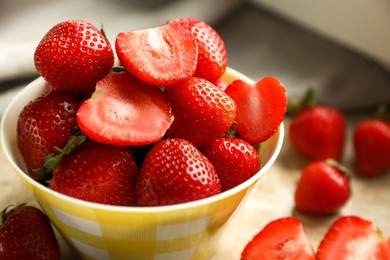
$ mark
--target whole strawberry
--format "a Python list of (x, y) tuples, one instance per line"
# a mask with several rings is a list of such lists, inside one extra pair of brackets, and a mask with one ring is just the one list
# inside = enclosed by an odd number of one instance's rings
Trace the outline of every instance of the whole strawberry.
[(68, 20), (60, 23), (51, 28), (42, 39), (35, 51), (34, 58), (35, 66), (41, 76), (55, 89), (61, 89), (72, 92), (81, 93), (93, 90), (97, 81), (104, 77), (112, 68), (114, 61), (113, 51), (108, 41), (105, 37), (95, 26), (88, 22), (80, 20)]
[(236, 116), (236, 105), (232, 98), (231, 98), (209, 81), (197, 77), (193, 77), (186, 81), (166, 88), (164, 94), (172, 108), (172, 112), (174, 116), (174, 120), (166, 135), (171, 138), (183, 138), (188, 140), (198, 147), (202, 147), (208, 143), (213, 139), (226, 132), (233, 123)]
[(47, 155), (54, 152), (54, 147), (62, 148), (66, 144), (76, 125), (76, 113), (81, 103), (80, 99), (62, 90), (54, 90), (34, 100), (25, 106), (19, 116), (17, 124), (17, 144), (30, 176), (37, 180), (43, 180), (45, 176), (37, 173), (33, 171), (43, 166)]
[(203, 154), (208, 158), (215, 168), (221, 183), (221, 190), (225, 191), (234, 187), (242, 183), (257, 173), (260, 169), (260, 160), (256, 150), (250, 143), (238, 138), (231, 138), (222, 137), (214, 139), (206, 146), (202, 149)]
[(7, 209), (3, 211), (0, 217), (0, 259), (5, 260), (23, 259), (40, 260), (55, 260), (60, 259), (60, 249), (50, 222), (46, 215), (40, 210), (32, 206), (25, 205), (21, 205), (10, 210)]
[(343, 155), (346, 133), (346, 121), (342, 112), (335, 108), (324, 105), (319, 105), (314, 98), (314, 93), (313, 89), (308, 89), (302, 100), (292, 100), (288, 112), (291, 117), (291, 122), (289, 128), (289, 140), (292, 146), (300, 153), (312, 160), (324, 160), (331, 158), (340, 161)]
[(351, 195), (351, 189), (349, 181), (349, 177), (347, 169), (332, 159), (325, 161), (318, 161), (312, 162), (303, 169), (295, 191), (295, 204), (297, 209), (305, 213), (322, 215), (334, 213), (347, 203)]
[(71, 154), (63, 157), (53, 171), (53, 176), (48, 187), (63, 194), (83, 200), (105, 204), (129, 206), (135, 205), (135, 184), (138, 173), (138, 169), (131, 151), (128, 147), (122, 147), (102, 144), (89, 140), (87, 140), (76, 148)]
[(390, 170), (390, 122), (388, 121), (377, 119), (368, 119), (363, 121), (362, 121), (355, 127), (353, 139), (356, 165), (361, 175), (367, 177), (375, 177), (384, 174)]
[(143, 164), (137, 181), (136, 192), (136, 200), (138, 205), (143, 206), (150, 206), (169, 205), (193, 201), (219, 194), (221, 190), (220, 182), (213, 166), (207, 158), (192, 144), (186, 140), (182, 139), (167, 139), (157, 143), (149, 152)]
[(203, 21), (198, 19), (190, 18), (178, 18), (169, 22), (172, 23), (178, 23), (189, 29), (197, 44), (198, 48), (198, 57), (196, 70), (194, 76), (203, 78), (208, 80), (214, 83), (217, 80), (223, 75), (226, 69), (227, 63), (227, 55), (225, 46), (223, 41), (219, 34), (210, 25)]

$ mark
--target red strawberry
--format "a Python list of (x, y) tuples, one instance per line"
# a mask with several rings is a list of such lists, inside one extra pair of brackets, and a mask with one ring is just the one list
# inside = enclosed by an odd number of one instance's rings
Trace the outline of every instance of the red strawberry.
[(5, 209), (0, 217), (0, 259), (4, 260), (25, 259), (37, 260), (46, 259), (60, 259), (60, 249), (50, 222), (46, 215), (40, 210), (32, 206), (21, 205), (8, 211), (7, 213)]
[(287, 96), (285, 88), (276, 78), (266, 77), (259, 81), (253, 85), (246, 83), (241, 80), (237, 80), (233, 82), (226, 88), (225, 93), (232, 97), (237, 106), (236, 130), (240, 137), (252, 144), (260, 143), (271, 137), (278, 129), (284, 118), (287, 106)]
[(204, 198), (220, 193), (221, 189), (220, 182), (214, 168), (207, 158), (201, 153), (189, 141), (182, 139), (166, 139), (156, 144), (149, 152), (143, 164), (137, 181), (136, 192), (136, 199), (139, 206), (149, 206), (168, 205), (181, 203), (198, 200)]
[(166, 88), (164, 93), (171, 106), (175, 118), (171, 127), (167, 132), (167, 137), (183, 138), (188, 140), (199, 147), (203, 146), (215, 138), (227, 131), (233, 123), (236, 116), (236, 107), (234, 102), (231, 98), (209, 81), (201, 78), (193, 77), (191, 79), (176, 85)]
[(328, 160), (326, 161), (315, 161), (306, 166), (303, 170), (295, 192), (295, 203), (298, 210), (310, 214), (325, 214), (334, 213), (347, 203), (351, 195), (351, 191), (348, 172), (346, 168), (342, 166), (333, 160)]
[(117, 73), (111, 73), (97, 83), (96, 90), (90, 99), (83, 102), (77, 114), (77, 121), (81, 130), (90, 138), (98, 142), (122, 146), (135, 145), (143, 145), (153, 143), (159, 141), (164, 135), (166, 131), (173, 121), (173, 117), (170, 106), (164, 99), (163, 94), (159, 88), (147, 84), (137, 79), (127, 72), (119, 72)]
[(257, 234), (253, 238), (245, 247), (241, 255), (241, 260), (262, 259), (278, 259), (301, 260), (315, 260), (315, 253), (307, 234), (302, 224), (298, 219), (291, 217), (285, 217), (273, 221), (269, 223)]
[(76, 125), (76, 113), (81, 103), (80, 99), (68, 93), (61, 90), (54, 90), (45, 95), (38, 98), (26, 105), (19, 116), (17, 126), (17, 144), (26, 166), (31, 177), (37, 180), (42, 180), (45, 176), (32, 171), (42, 167), (45, 161), (44, 158), (49, 154), (54, 152), (53, 147), (58, 147), (62, 148), (67, 142), (73, 131)]
[(227, 63), (227, 55), (225, 46), (223, 41), (219, 34), (209, 25), (203, 21), (197, 19), (191, 18), (177, 18), (169, 22), (172, 23), (178, 23), (184, 26), (190, 30), (197, 44), (198, 48), (198, 58), (196, 70), (194, 76), (203, 78), (208, 80), (214, 82), (221, 77), (224, 73), (226, 69)]
[(168, 86), (186, 80), (194, 74), (196, 67), (198, 52), (197, 46), (189, 30), (178, 24), (167, 24), (159, 27), (129, 32), (122, 32), (117, 35), (115, 47), (119, 59), (121, 63), (128, 71), (141, 80), (153, 85), (162, 86)]
[(360, 122), (356, 127), (354, 131), (354, 147), (356, 163), (358, 169), (362, 176), (369, 177), (373, 177), (378, 176), (387, 172), (390, 170), (390, 122), (378, 119), (368, 119)]
[(203, 154), (208, 158), (215, 168), (221, 183), (221, 190), (225, 191), (234, 187), (242, 183), (257, 173), (260, 169), (260, 161), (256, 149), (244, 140), (237, 138), (221, 138), (214, 138), (209, 144), (202, 149)]
[(112, 67), (114, 62), (114, 57), (112, 48), (105, 36), (94, 26), (89, 22), (78, 20), (71, 20), (59, 23), (49, 30), (37, 47), (35, 52), (34, 59), (36, 68), (42, 77), (55, 89), (63, 89), (71, 92), (82, 93), (92, 90), (95, 86), (96, 82), (108, 74)]
[(356, 216), (344, 216), (337, 219), (331, 226), (318, 247), (317, 254), (317, 260), (338, 259), (364, 259), (381, 260), (390, 259), (390, 239), (382, 234), (371, 221), (366, 220)]
[(49, 188), (72, 197), (88, 201), (113, 205), (121, 205), (128, 206), (135, 205), (135, 186), (138, 170), (131, 150), (127, 147), (122, 147), (102, 144), (89, 140), (83, 143), (71, 154), (63, 157), (53, 171), (53, 177), (50, 182)]

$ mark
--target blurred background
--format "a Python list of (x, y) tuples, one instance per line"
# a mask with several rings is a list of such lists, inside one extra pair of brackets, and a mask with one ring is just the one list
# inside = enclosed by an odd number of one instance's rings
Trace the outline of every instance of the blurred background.
[(285, 86), (290, 97), (301, 96), (308, 87), (315, 88), (318, 98), (349, 113), (358, 113), (373, 110), (379, 104), (390, 102), (390, 1), (386, 0), (369, 1), (363, 0), (332, 0), (316, 2), (305, 0), (169, 0), (34, 0), (1, 0), (0, 5), (0, 114), (16, 92), (37, 76), (33, 62), (33, 56), (35, 48), (45, 33), (54, 25), (62, 21), (72, 19), (81, 19), (89, 21), (99, 28), (103, 24), (109, 40), (113, 43), (117, 34), (122, 31), (128, 31), (158, 26), (173, 18), (188, 16), (204, 20), (214, 27), (224, 40), (228, 54), (228, 65), (252, 78), (256, 81), (265, 76), (276, 76)]

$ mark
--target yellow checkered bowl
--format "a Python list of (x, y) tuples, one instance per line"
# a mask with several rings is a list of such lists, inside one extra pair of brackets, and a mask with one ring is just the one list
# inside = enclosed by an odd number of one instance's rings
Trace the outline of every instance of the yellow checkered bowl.
[[(16, 130), (18, 115), (26, 104), (46, 91), (48, 87), (42, 78), (38, 78), (17, 94), (4, 113), (1, 123), (1, 145), (7, 159), (16, 172), (32, 190), (43, 210), (68, 242), (82, 258), (89, 259), (206, 259), (212, 256), (214, 250), (218, 245), (218, 241), (227, 223), (238, 210), (256, 187), (261, 177), (274, 163), (280, 151), (284, 135), (283, 122), (280, 126), (278, 131), (268, 140), (261, 144), (260, 155), (262, 168), (257, 174), (237, 187), (212, 197), (196, 201), (176, 205), (152, 207), (130, 207), (105, 205), (83, 201), (56, 192), (38, 183), (28, 176), (20, 154), (16, 145)], [(228, 67), (226, 72), (222, 79), (225, 83), (229, 83), (236, 79), (240, 79), (253, 84), (251, 79)]]

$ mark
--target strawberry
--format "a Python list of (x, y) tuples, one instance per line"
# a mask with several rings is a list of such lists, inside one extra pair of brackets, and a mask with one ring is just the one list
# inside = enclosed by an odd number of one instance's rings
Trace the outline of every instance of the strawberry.
[(54, 147), (62, 147), (66, 144), (76, 125), (76, 113), (81, 103), (80, 99), (68, 93), (61, 90), (55, 90), (35, 99), (25, 106), (19, 116), (17, 124), (17, 144), (26, 166), (29, 175), (36, 180), (42, 180), (46, 177), (33, 171), (44, 166), (44, 158), (49, 154), (54, 152)]
[(96, 84), (96, 90), (90, 99), (83, 102), (77, 114), (77, 121), (81, 130), (90, 138), (98, 142), (122, 146), (137, 145), (145, 145), (159, 141), (163, 136), (173, 121), (173, 117), (170, 106), (164, 99), (163, 94), (159, 88), (147, 84), (139, 80), (126, 72), (115, 72), (108, 75)]
[(49, 188), (66, 195), (88, 201), (106, 204), (129, 206), (135, 205), (135, 186), (138, 170), (131, 150), (127, 147), (107, 145), (95, 142), (91, 140), (87, 140), (76, 148), (71, 154), (63, 157), (53, 171), (53, 177), (50, 182)]
[(342, 159), (345, 141), (346, 131), (346, 121), (344, 115), (338, 109), (324, 105), (319, 105), (313, 101), (313, 91), (309, 89), (298, 106), (295, 112), (291, 113), (292, 116), (289, 128), (289, 139), (292, 146), (301, 154), (312, 160), (324, 160), (331, 158), (339, 161)]
[(295, 202), (297, 209), (304, 213), (321, 215), (333, 213), (340, 209), (343, 205), (344, 206), (351, 196), (351, 189), (349, 181), (349, 174), (347, 169), (335, 161), (333, 160), (328, 160), (324, 161), (316, 161), (309, 164), (303, 169), (295, 191)]
[(170, 128), (167, 132), (167, 136), (171, 138), (183, 138), (188, 140), (198, 147), (203, 146), (210, 142), (213, 138), (217, 137), (227, 131), (233, 123), (236, 116), (236, 107), (234, 102), (231, 98), (209, 81), (197, 77), (193, 77), (186, 81), (170, 87), (166, 88), (164, 94), (171, 106), (175, 119)]
[(251, 241), (247, 244), (242, 252), (241, 257), (242, 260), (259, 259), (278, 259), (301, 260), (315, 260), (315, 253), (305, 229), (300, 220), (292, 217), (284, 217), (270, 222), (260, 231), (255, 235)]
[(34, 59), (35, 66), (40, 75), (55, 89), (60, 89), (72, 92), (81, 93), (92, 90), (95, 86), (96, 82), (108, 74), (112, 67), (114, 62), (114, 57), (112, 48), (108, 41), (105, 37), (95, 26), (88, 22), (80, 20), (68, 20), (60, 23), (51, 28), (42, 39), (35, 50)]
[(355, 127), (353, 139), (356, 165), (360, 174), (365, 177), (375, 177), (384, 174), (390, 170), (390, 122), (379, 119), (367, 119), (362, 121)]
[(189, 30), (178, 24), (166, 24), (158, 27), (128, 32), (122, 32), (117, 35), (115, 46), (118, 57), (125, 69), (141, 80), (152, 85), (161, 86), (168, 86), (185, 80), (192, 76), (195, 72), (197, 62), (198, 52), (197, 46)]
[(219, 194), (221, 190), (220, 182), (213, 166), (207, 158), (192, 144), (186, 140), (182, 139), (167, 139), (157, 143), (148, 153), (140, 171), (136, 187), (136, 200), (138, 205), (143, 206), (148, 206), (169, 205), (193, 201)]
[(0, 220), (0, 259), (4, 260), (25, 259), (38, 260), (45, 259), (52, 260), (60, 259), (60, 249), (50, 222), (46, 215), (36, 207), (23, 204), (9, 210), (9, 207), (1, 213)]
[(241, 80), (235, 80), (226, 88), (225, 93), (232, 97), (237, 106), (236, 130), (240, 137), (250, 143), (254, 144), (263, 142), (272, 136), (278, 129), (284, 118), (287, 106), (287, 96), (285, 88), (276, 78), (267, 77), (260, 80), (254, 85), (245, 82)]
[(366, 259), (379, 260), (390, 259), (390, 239), (384, 236), (372, 222), (356, 216), (341, 216), (333, 223), (320, 243), (317, 252), (317, 260), (336, 259)]
[(242, 183), (257, 173), (260, 169), (260, 160), (257, 152), (255, 148), (247, 142), (238, 138), (231, 138), (222, 137), (214, 139), (206, 146), (201, 150), (213, 165), (220, 180), (221, 186), (221, 190), (225, 191), (234, 187)]
[(196, 19), (192, 18), (177, 18), (169, 22), (172, 23), (178, 23), (184, 26), (190, 30), (197, 44), (198, 48), (198, 58), (196, 70), (194, 76), (203, 78), (208, 80), (214, 82), (221, 77), (224, 73), (226, 69), (227, 63), (227, 55), (225, 46), (223, 41), (219, 34), (208, 24), (201, 20)]

